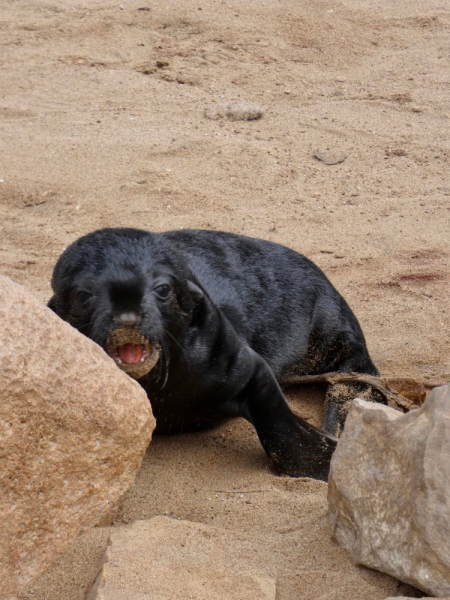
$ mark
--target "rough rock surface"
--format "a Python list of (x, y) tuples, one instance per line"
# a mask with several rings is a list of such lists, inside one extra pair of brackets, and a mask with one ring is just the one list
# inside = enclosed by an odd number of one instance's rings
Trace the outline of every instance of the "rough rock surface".
[(117, 528), (111, 535), (110, 544), (101, 561), (101, 570), (86, 600), (172, 600), (176, 598), (194, 598), (198, 600), (265, 600), (276, 600), (276, 579), (253, 567), (254, 553), (244, 537), (216, 528), (186, 521), (175, 520), (165, 517), (156, 517), (147, 521), (137, 521), (130, 527)]
[(450, 384), (435, 389), (427, 398), (422, 408), (403, 415), (393, 409), (377, 404), (368, 403), (358, 399), (354, 401), (341, 438), (331, 463), (328, 497), (333, 538), (346, 548), (355, 562), (387, 573), (432, 595), (441, 596), (450, 595)]
[(132, 484), (154, 429), (154, 421), (146, 394), (138, 384), (120, 371), (102, 349), (62, 321), (23, 288), (5, 277), (0, 277), (0, 369), (2, 385), (0, 391), (0, 508), (1, 521), (0, 552), (0, 599), (11, 599), (50, 564), (55, 556), (85, 528), (95, 524), (105, 517), (117, 501)]

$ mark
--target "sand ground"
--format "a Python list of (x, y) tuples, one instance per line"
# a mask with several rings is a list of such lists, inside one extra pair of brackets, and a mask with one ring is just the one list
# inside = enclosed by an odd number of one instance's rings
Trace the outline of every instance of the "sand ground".
[[(449, 293), (450, 159), (450, 6), (443, 0), (360, 0), (299, 2), (294, 0), (166, 0), (141, 0), (72, 2), (68, 0), (2, 0), (0, 7), (0, 270), (47, 301), (52, 268), (60, 252), (81, 234), (105, 226), (131, 226), (157, 230), (193, 227), (226, 230), (278, 241), (314, 259), (349, 302), (363, 326), (372, 357), (384, 375), (413, 376), (436, 382), (450, 381)], [(235, 420), (215, 430), (194, 435), (155, 439), (115, 524), (162, 514), (247, 532), (264, 568), (278, 579), (278, 599), (381, 599), (398, 591), (395, 580), (351, 565), (343, 552), (328, 540), (325, 484), (275, 476), (250, 426)], [(81, 600), (109, 531), (104, 528), (88, 532), (77, 541), (23, 598)], [(204, 109), (228, 101), (253, 102), (265, 109), (262, 119), (247, 122), (205, 118)], [(320, 419), (320, 392), (312, 390), (292, 400), (297, 411), (316, 422)], [(344, 162), (328, 166), (313, 156), (316, 150), (346, 154)]]

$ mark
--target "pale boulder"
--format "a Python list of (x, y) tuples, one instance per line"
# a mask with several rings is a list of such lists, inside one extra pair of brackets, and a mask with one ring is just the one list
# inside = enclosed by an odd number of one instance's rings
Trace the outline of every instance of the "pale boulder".
[(276, 600), (276, 580), (251, 564), (255, 556), (253, 545), (242, 536), (215, 527), (159, 516), (147, 521), (136, 521), (132, 526), (114, 529), (109, 545), (100, 563), (100, 571), (96, 581), (87, 596), (87, 600), (172, 600), (180, 598), (194, 598), (198, 600)]
[(440, 597), (450, 595), (450, 384), (436, 389), (429, 395), (422, 408), (403, 414), (385, 406), (366, 402), (358, 399), (354, 401), (331, 464), (328, 495), (332, 533), (332, 537), (346, 548), (354, 562), (387, 573), (432, 595)]
[(155, 423), (147, 396), (139, 384), (120, 371), (102, 349), (60, 319), (23, 288), (5, 277), (0, 277), (0, 507), (1, 523), (0, 546), (0, 598), (11, 600), (51, 563), (55, 556), (76, 538), (81, 529), (94, 525), (103, 519), (132, 483), (151, 438)]

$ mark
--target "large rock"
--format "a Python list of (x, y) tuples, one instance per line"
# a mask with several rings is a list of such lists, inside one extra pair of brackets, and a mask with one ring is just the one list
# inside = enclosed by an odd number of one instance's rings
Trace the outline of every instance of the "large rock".
[(343, 433), (331, 462), (328, 497), (331, 521), (332, 537), (346, 548), (355, 562), (387, 573), (434, 596), (450, 595), (450, 385), (434, 389), (421, 408), (404, 414), (382, 405), (355, 400), (348, 416)]
[(130, 527), (119, 528), (112, 533), (109, 546), (100, 564), (101, 570), (86, 600), (173, 600), (177, 598), (194, 598), (198, 600), (276, 600), (276, 581), (264, 572), (251, 565), (255, 555), (253, 547), (237, 534), (197, 523), (175, 520), (165, 517), (156, 517), (148, 521), (137, 521)]
[(52, 559), (85, 528), (98, 523), (131, 485), (149, 442), (155, 424), (146, 394), (138, 384), (119, 370), (103, 350), (60, 319), (24, 289), (5, 277), (0, 277), (0, 507), (1, 523), (0, 546), (0, 599), (11, 599), (51, 563)]

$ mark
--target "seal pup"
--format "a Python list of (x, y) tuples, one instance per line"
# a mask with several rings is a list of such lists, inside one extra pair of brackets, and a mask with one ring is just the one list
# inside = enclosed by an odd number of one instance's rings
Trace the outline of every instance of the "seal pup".
[[(100, 229), (82, 237), (70, 245), (57, 261), (52, 278), (53, 295), (47, 304), (53, 311), (103, 348), (121, 369), (137, 379), (147, 393), (157, 422), (156, 431), (169, 433), (191, 429), (224, 416), (241, 416), (253, 424), (264, 449), (280, 471), (292, 476), (305, 476), (326, 480), (337, 438), (312, 426), (291, 411), (278, 382), (291, 374), (313, 374), (334, 371), (353, 371), (379, 375), (368, 354), (361, 328), (348, 305), (317, 266), (305, 257), (276, 243), (223, 232), (199, 230), (185, 230), (156, 233), (131, 228)], [(332, 404), (324, 422), (332, 425), (339, 418)]]

